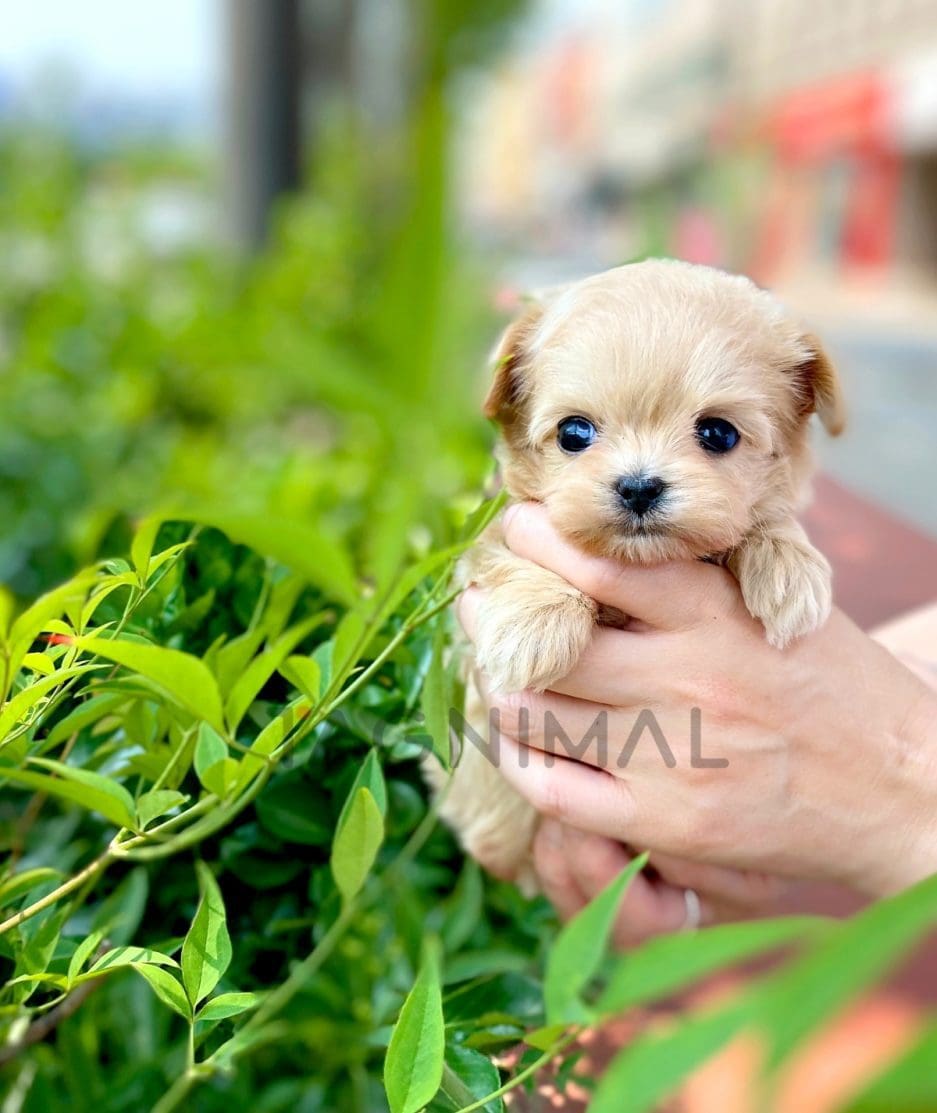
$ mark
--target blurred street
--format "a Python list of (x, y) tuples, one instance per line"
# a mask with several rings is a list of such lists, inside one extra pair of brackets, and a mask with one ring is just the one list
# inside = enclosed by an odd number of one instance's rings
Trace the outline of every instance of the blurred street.
[(823, 470), (863, 497), (937, 537), (937, 369), (937, 335), (924, 333), (902, 335), (896, 332), (865, 330), (858, 325), (825, 328), (822, 333), (843, 377), (848, 399), (849, 420), (845, 433), (833, 442), (817, 431), (816, 442)]

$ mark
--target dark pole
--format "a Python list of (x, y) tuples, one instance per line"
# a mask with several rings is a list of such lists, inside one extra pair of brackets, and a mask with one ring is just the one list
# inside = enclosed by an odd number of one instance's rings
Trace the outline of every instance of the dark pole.
[(237, 247), (252, 252), (260, 247), (267, 236), (271, 205), (279, 196), (299, 187), (301, 171), (300, 109), (302, 58), (300, 14), (300, 0), (227, 0), (228, 35), (226, 192), (228, 233)]

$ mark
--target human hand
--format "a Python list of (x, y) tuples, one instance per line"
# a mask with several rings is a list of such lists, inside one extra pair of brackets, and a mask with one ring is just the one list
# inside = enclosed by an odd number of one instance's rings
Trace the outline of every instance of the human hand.
[[(651, 870), (635, 875), (615, 916), (614, 943), (621, 948), (633, 946), (656, 935), (769, 913), (787, 886), (782, 880), (771, 876), (655, 855), (650, 860)], [(564, 920), (568, 920), (606, 888), (634, 858), (634, 852), (615, 840), (578, 830), (551, 819), (542, 820), (534, 841), (534, 868), (543, 892)]]
[[(555, 533), (542, 506), (523, 504), (506, 513), (504, 538), (515, 554), (554, 571), (583, 592), (637, 620), (626, 631), (599, 627), (578, 665), (549, 692), (509, 694), (481, 690), (501, 717), (501, 773), (543, 814), (585, 831), (683, 861), (782, 876), (835, 880), (875, 896), (899, 889), (937, 870), (937, 698), (920, 681), (837, 610), (823, 628), (781, 652), (767, 644), (762, 628), (745, 610), (736, 582), (725, 569), (698, 561), (630, 567), (585, 555)], [(471, 588), (460, 602), (460, 615), (470, 637), (479, 593)]]

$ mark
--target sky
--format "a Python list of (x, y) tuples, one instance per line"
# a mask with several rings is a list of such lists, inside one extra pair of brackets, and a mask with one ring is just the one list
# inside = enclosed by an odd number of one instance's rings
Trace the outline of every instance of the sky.
[(32, 81), (52, 64), (64, 63), (94, 89), (123, 89), (131, 96), (206, 101), (216, 95), (221, 27), (221, 0), (25, 0), (5, 0), (0, 6), (5, 12), (0, 20), (0, 76), (6, 84)]

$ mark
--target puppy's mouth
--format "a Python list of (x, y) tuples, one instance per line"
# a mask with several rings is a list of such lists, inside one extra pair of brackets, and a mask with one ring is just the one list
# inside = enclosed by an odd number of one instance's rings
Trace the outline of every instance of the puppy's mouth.
[(640, 518), (629, 515), (621, 515), (619, 521), (623, 532), (627, 535), (633, 537), (650, 537), (657, 538), (672, 535), (673, 531), (672, 525), (665, 520), (659, 519)]

